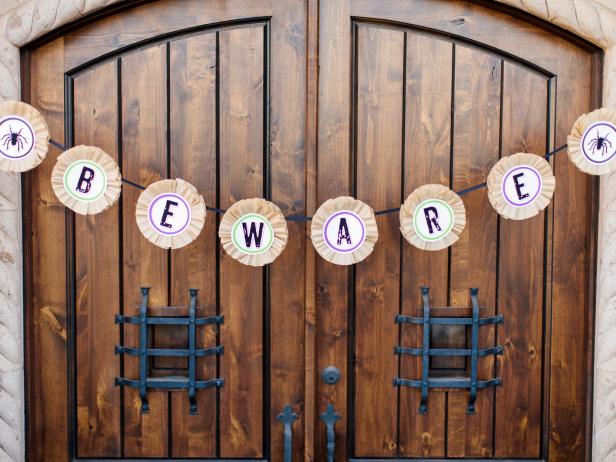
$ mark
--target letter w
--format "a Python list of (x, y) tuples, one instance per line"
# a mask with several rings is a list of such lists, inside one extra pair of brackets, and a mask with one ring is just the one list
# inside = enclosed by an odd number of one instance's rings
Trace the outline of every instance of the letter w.
[(261, 243), (263, 227), (265, 223), (259, 223), (259, 230), (257, 234), (255, 222), (250, 222), (250, 231), (248, 231), (246, 222), (242, 222), (244, 237), (246, 245), (248, 248), (252, 247), (252, 241), (254, 237), (256, 247), (259, 248)]

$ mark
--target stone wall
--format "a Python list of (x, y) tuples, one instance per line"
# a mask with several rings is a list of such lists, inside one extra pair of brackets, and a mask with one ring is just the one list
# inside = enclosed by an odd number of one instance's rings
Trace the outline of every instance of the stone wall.
[[(20, 184), (19, 176), (0, 173), (0, 462), (21, 461), (24, 457), (23, 342), (22, 263)], [(616, 461), (616, 174), (601, 179), (599, 232), (595, 354), (593, 461)], [(19, 99), (19, 47), (52, 30), (106, 6), (124, 0), (0, 0), (0, 100)], [(604, 88), (604, 106), (616, 109), (616, 0), (497, 0), (552, 22), (605, 49)]]

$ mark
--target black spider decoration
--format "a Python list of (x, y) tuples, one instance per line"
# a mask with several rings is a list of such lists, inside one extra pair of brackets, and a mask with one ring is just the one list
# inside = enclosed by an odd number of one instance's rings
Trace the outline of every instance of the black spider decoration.
[[(603, 156), (607, 154), (608, 150), (612, 148), (612, 143), (608, 139), (609, 135), (601, 136), (597, 129), (597, 137), (590, 140), (589, 148), (594, 152), (596, 150), (600, 150)], [(609, 149), (608, 147), (609, 144)]]
[(2, 137), (2, 143), (8, 150), (9, 144), (13, 147), (17, 145), (19, 150), (23, 150), (24, 142), (28, 140), (21, 134), (23, 128), (17, 132), (13, 132), (11, 127), (9, 124), (9, 129), (10, 133), (6, 134)]

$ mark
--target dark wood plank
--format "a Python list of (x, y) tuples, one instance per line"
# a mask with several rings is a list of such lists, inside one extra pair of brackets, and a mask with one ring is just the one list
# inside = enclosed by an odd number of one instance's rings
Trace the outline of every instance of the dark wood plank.
[[(182, 178), (195, 186), (208, 204), (215, 205), (216, 195), (216, 31), (172, 42), (170, 46), (170, 108), (171, 136), (170, 140), (171, 178)], [(171, 252), (171, 305), (188, 304), (189, 288), (199, 288), (198, 303), (204, 306), (203, 316), (216, 315), (216, 288), (217, 216), (208, 212), (204, 229), (196, 241), (188, 246)], [(217, 390), (212, 388), (197, 392), (198, 413), (190, 416), (187, 392), (172, 393), (172, 456), (177, 457), (216, 457), (216, 422)], [(206, 380), (216, 377), (218, 359), (214, 357), (197, 358), (197, 380)], [(213, 347), (216, 343), (216, 333), (213, 326), (197, 327), (197, 348)]]
[[(499, 156), (499, 138), (501, 71), (501, 60), (476, 49), (456, 44), (455, 57), (453, 176), (453, 187), (456, 191), (484, 181)], [(470, 306), (469, 287), (479, 287), (479, 300), (481, 305), (487, 308), (487, 315), (494, 313), (496, 300), (497, 216), (489, 202), (485, 190), (479, 190), (464, 196), (467, 218), (466, 227), (457, 243), (451, 248), (450, 289), (451, 306)], [(453, 391), (448, 394), (448, 430), (447, 457), (488, 457), (492, 455), (493, 407), (493, 390), (478, 391), (475, 415), (466, 414), (469, 392)], [(492, 356), (480, 359), (478, 366), (479, 379), (484, 379), (492, 375), (494, 362)], [(479, 342), (484, 348), (494, 344), (494, 326), (485, 326), (480, 329)]]
[[(114, 346), (119, 343), (119, 326), (113, 321), (120, 308), (120, 273), (115, 269), (120, 267), (120, 208), (118, 203), (103, 213), (87, 217), (75, 215), (76, 319), (77, 422), (77, 448), (79, 457), (120, 457), (120, 389), (114, 385), (114, 380), (120, 373), (119, 358), (114, 352)], [(74, 80), (74, 119), (75, 145), (91, 145), (99, 147), (118, 161), (117, 149), (118, 112), (117, 101), (117, 62), (113, 60), (78, 75)]]
[[(397, 388), (392, 387), (392, 380), (397, 374), (397, 359), (392, 353), (391, 347), (398, 342), (398, 329), (393, 320), (399, 309), (400, 256), (401, 242), (398, 217), (392, 213), (378, 218), (379, 241), (370, 258), (356, 265), (355, 322), (355, 456), (391, 456), (397, 454)], [(400, 201), (402, 178), (401, 170), (402, 160), (403, 100), (404, 88), (405, 36), (403, 31), (381, 27), (359, 26), (357, 32), (356, 54), (357, 64), (357, 90), (356, 169), (357, 198), (380, 210), (392, 207)]]
[[(306, 211), (306, 154), (306, 5), (295, 0), (276, 1), (276, 10), (271, 23), (271, 102), (270, 137), (271, 197), (285, 215), (304, 215)], [(275, 262), (269, 266), (270, 284), (269, 348), (270, 354), (270, 406), (271, 461), (283, 462), (283, 425), (275, 418), (287, 404), (291, 404), (299, 418), (293, 425), (293, 460), (302, 460), (304, 449), (304, 335), (305, 269), (306, 239), (307, 224), (300, 222), (287, 222), (289, 237), (285, 250)]]
[[(264, 269), (243, 265), (229, 257), (220, 246), (220, 311), (226, 318), (220, 332), (220, 340), (226, 351), (220, 362), (221, 375), (226, 381), (220, 393), (220, 405), (221, 457), (260, 457), (263, 453), (263, 338), (263, 318), (264, 314), (263, 293)], [(220, 113), (224, 115), (220, 120), (220, 171), (219, 186), (221, 207), (227, 208), (240, 199), (264, 196), (263, 117), (264, 67), (264, 26), (256, 26), (224, 30), (219, 33), (220, 47)]]
[[(500, 219), (500, 231), (498, 312), (505, 316), (505, 323), (497, 328), (497, 345), (504, 345), (504, 355), (498, 358), (498, 372), (505, 385), (496, 389), (495, 457), (540, 458), (542, 365), (543, 359), (543, 339), (542, 334), (544, 275), (544, 212), (528, 220), (520, 221)], [(505, 62), (503, 80), (502, 156), (520, 152), (544, 153), (547, 142), (547, 78), (511, 64)]]
[[(320, 4), (319, 21), (319, 93), (318, 112), (317, 207), (330, 198), (351, 194), (349, 137), (350, 129), (350, 66), (351, 58), (348, 1), (322, 0)], [(336, 424), (336, 460), (347, 460), (347, 430), (350, 426), (347, 408), (347, 392), (349, 371), (347, 361), (348, 354), (347, 345), (349, 336), (348, 323), (348, 287), (350, 268), (334, 265), (317, 256), (316, 267), (316, 298), (318, 314), (317, 333), (317, 419), (325, 410), (330, 402), (343, 419)], [(325, 424), (318, 419), (316, 426), (315, 461), (327, 460)], [(338, 367), (341, 372), (341, 380), (334, 386), (324, 384), (320, 376), (323, 369), (330, 365)]]
[[(407, 37), (406, 76), (406, 98), (404, 186), (404, 200), (417, 187), (431, 183), (449, 186), (451, 121), (452, 54), (452, 43), (427, 36), (408, 32)], [(445, 393), (435, 392), (430, 394), (427, 414), (417, 413), (421, 398), (420, 389), (400, 388), (400, 415), (399, 456), (443, 457), (445, 453)], [(429, 286), (431, 302), (434, 306), (446, 306), (448, 299), (448, 250), (432, 252), (422, 251), (404, 241), (403, 246), (402, 281), (402, 313), (409, 315), (417, 315), (416, 308), (422, 306), (420, 286)], [(400, 376), (404, 378), (421, 378), (421, 358), (402, 356), (400, 360)], [(420, 347), (423, 337), (421, 326), (403, 325), (401, 329), (401, 345), (411, 347)]]
[[(590, 207), (592, 178), (579, 171), (568, 159), (566, 154), (555, 156), (553, 168), (556, 176), (557, 187), (553, 201), (554, 218), (553, 231), (554, 254), (553, 259), (552, 325), (549, 437), (550, 441), (549, 461), (588, 460), (591, 441), (587, 439), (587, 393), (592, 393), (592, 387), (588, 379), (593, 373), (587, 352), (592, 341), (592, 324), (587, 313), (589, 297), (589, 279), (594, 272), (591, 257), (592, 232), (597, 226)], [(556, 146), (564, 145), (576, 117), (591, 110), (592, 93), (589, 81), (592, 77), (592, 57), (571, 46), (558, 57), (561, 69), (558, 75), (556, 124)]]
[[(57, 199), (51, 187), (50, 176), (60, 151), (51, 145), (47, 157), (33, 172), (27, 174), (32, 201), (30, 221), (26, 222), (27, 230), (25, 239), (31, 239), (32, 244), (31, 277), (32, 285), (30, 294), (28, 320), (29, 338), (28, 397), (29, 443), (28, 448), (30, 460), (59, 462), (68, 460), (67, 403), (67, 324), (66, 261), (66, 209)], [(41, 112), (48, 125), (51, 138), (64, 141), (64, 82), (62, 69), (64, 41), (60, 38), (34, 51), (31, 56), (30, 103)]]
[[(122, 57), (122, 171), (125, 178), (146, 186), (167, 176), (166, 129), (166, 46), (162, 44), (134, 52)], [(150, 287), (150, 305), (166, 305), (168, 301), (167, 272), (167, 251), (153, 245), (142, 236), (135, 221), (135, 206), (141, 190), (131, 187), (123, 187), (123, 233), (124, 313), (136, 313), (141, 300), (140, 287)], [(152, 390), (148, 392), (150, 414), (141, 414), (138, 390), (126, 387), (124, 412), (125, 428), (125, 457), (162, 457), (168, 454), (168, 403), (168, 392)], [(124, 330), (125, 345), (138, 346), (138, 325), (125, 325)], [(126, 356), (125, 361), (125, 375), (130, 378), (138, 378), (138, 357)]]

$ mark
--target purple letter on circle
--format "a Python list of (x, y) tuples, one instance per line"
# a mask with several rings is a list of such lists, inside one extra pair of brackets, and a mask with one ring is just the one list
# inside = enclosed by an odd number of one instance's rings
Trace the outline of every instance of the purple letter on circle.
[(165, 193), (154, 198), (150, 204), (148, 211), (148, 215), (150, 224), (156, 231), (162, 234), (171, 236), (179, 234), (185, 230), (191, 221), (191, 210), (189, 205), (183, 197), (174, 193)]
[(364, 243), (365, 239), (365, 225), (362, 219), (358, 215), (351, 211), (344, 210), (332, 214), (326, 221), (323, 228), (323, 235), (325, 242), (330, 249), (338, 253), (349, 253), (354, 251)]

